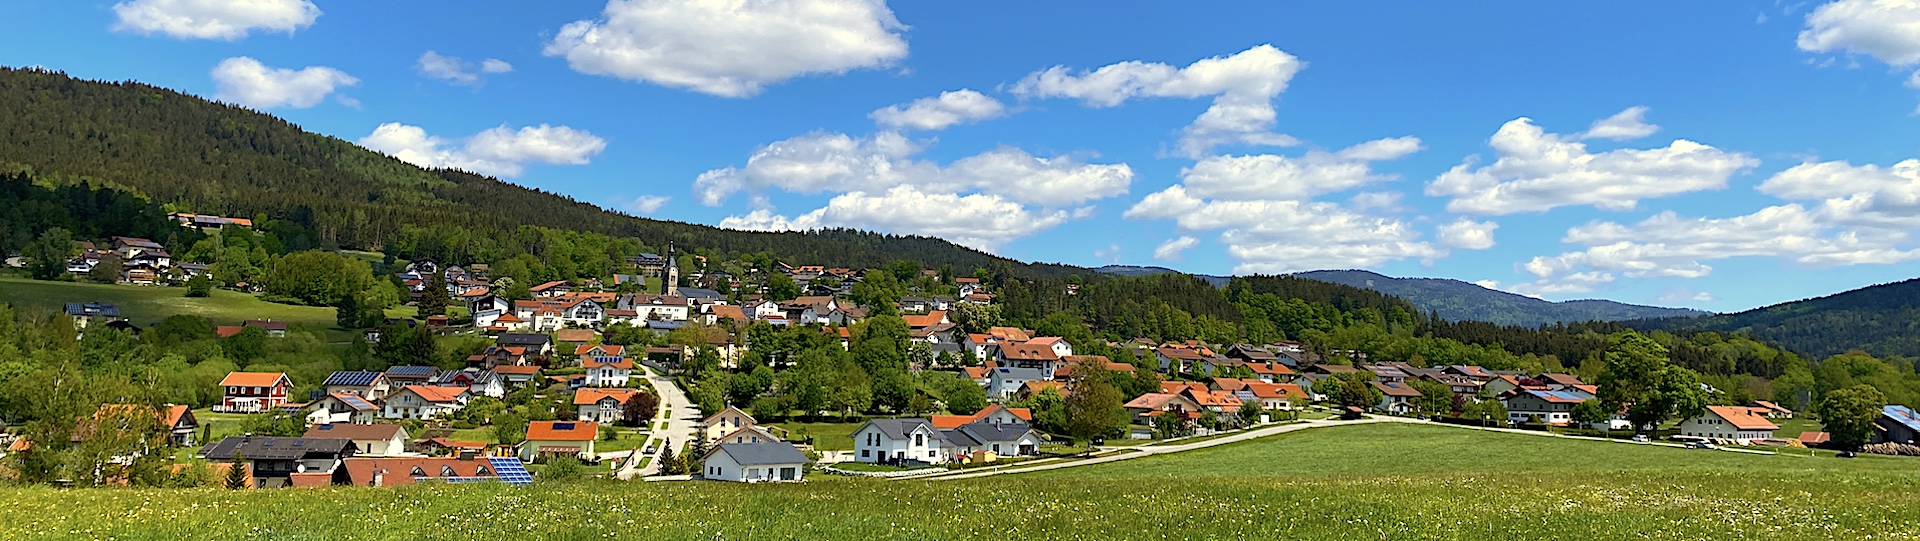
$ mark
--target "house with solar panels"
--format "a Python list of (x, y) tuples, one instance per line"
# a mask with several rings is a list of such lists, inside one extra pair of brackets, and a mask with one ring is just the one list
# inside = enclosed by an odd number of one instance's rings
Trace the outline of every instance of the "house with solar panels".
[(265, 436), (238, 436), (230, 437), (202, 448), (198, 454), (201, 458), (213, 462), (228, 462), (238, 457), (246, 463), (247, 470), (256, 488), (327, 486), (335, 484), (334, 476), (341, 471), (342, 460), (357, 455), (357, 447), (348, 439)]
[(302, 437), (309, 438), (331, 438), (346, 439), (352, 441), (357, 450), (356, 454), (363, 456), (395, 456), (408, 454), (405, 448), (410, 439), (404, 427), (394, 424), (322, 424), (309, 427)]
[(521, 460), (529, 462), (540, 462), (555, 456), (575, 456), (587, 462), (594, 458), (594, 444), (598, 436), (599, 423), (589, 421), (534, 421), (529, 424), (525, 441), (520, 445), (519, 454)]
[(410, 366), (396, 366), (390, 367), (384, 372), (384, 376), (392, 387), (396, 388), (409, 385), (428, 385), (440, 371), (437, 367), (429, 366)]
[(383, 373), (367, 371), (338, 371), (331, 374), (323, 383), (324, 393), (329, 394), (350, 394), (369, 400), (378, 400), (386, 396), (390, 390), (390, 383)]
[(1501, 398), (1509, 413), (1509, 421), (1517, 423), (1533, 422), (1536, 417), (1547, 424), (1565, 426), (1571, 423), (1571, 410), (1573, 406), (1594, 399), (1594, 396), (1578, 390), (1562, 390), (1516, 389)]
[(464, 408), (472, 395), (465, 387), (442, 387), (419, 385), (408, 385), (382, 401), (382, 416), (391, 419), (436, 419)]
[(343, 393), (333, 393), (322, 396), (309, 405), (305, 419), (309, 425), (349, 423), (356, 424), (373, 423), (380, 419), (382, 414), (380, 407), (372, 401), (358, 395)]
[(462, 483), (485, 482), (501, 482), (513, 485), (530, 485), (533, 479), (519, 459), (510, 457), (460, 458), (362, 458), (356, 457), (343, 461), (349, 485), (368, 487), (391, 487), (433, 482)]

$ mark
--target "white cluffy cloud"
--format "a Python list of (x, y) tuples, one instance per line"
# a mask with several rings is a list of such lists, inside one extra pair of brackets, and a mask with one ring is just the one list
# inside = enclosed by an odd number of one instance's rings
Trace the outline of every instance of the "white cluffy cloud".
[(905, 105), (894, 105), (874, 111), (869, 116), (882, 127), (889, 129), (924, 130), (941, 130), (954, 125), (975, 122), (999, 117), (1005, 114), (1005, 106), (993, 98), (971, 89), (963, 89), (943, 93), (936, 97), (922, 98)]
[(1587, 246), (1584, 250), (1534, 258), (1522, 267), (1539, 280), (1526, 286), (1549, 292), (1584, 292), (1613, 279), (1616, 273), (1628, 277), (1703, 277), (1712, 273), (1710, 261), (1739, 257), (1771, 257), (1808, 267), (1827, 267), (1866, 264), (1890, 264), (1919, 258), (1911, 232), (1920, 227), (1920, 160), (1906, 160), (1886, 169), (1872, 165), (1855, 166), (1845, 162), (1809, 162), (1777, 173), (1758, 186), (1759, 191), (1785, 200), (1811, 202), (1771, 206), (1747, 215), (1724, 218), (1687, 218), (1668, 211), (1632, 225), (1598, 221), (1570, 229), (1562, 242)]
[(1548, 133), (1524, 117), (1505, 123), (1489, 141), (1498, 158), (1493, 164), (1476, 168), (1477, 155), (1437, 177), (1427, 185), (1426, 195), (1452, 197), (1446, 209), (1462, 214), (1495, 215), (1544, 211), (1561, 206), (1590, 205), (1609, 210), (1630, 210), (1642, 199), (1665, 197), (1689, 192), (1724, 188), (1730, 176), (1758, 165), (1759, 161), (1745, 154), (1725, 151), (1684, 139), (1676, 140), (1666, 147), (1650, 149), (1624, 149), (1592, 153), (1578, 139), (1594, 137), (1617, 138), (1653, 133), (1654, 127), (1643, 122), (1644, 109), (1635, 108), (1596, 123), (1587, 133), (1574, 137)]
[(1090, 107), (1114, 107), (1134, 98), (1188, 98), (1213, 97), (1213, 104), (1184, 130), (1178, 146), (1180, 154), (1197, 159), (1210, 153), (1213, 148), (1225, 144), (1294, 146), (1298, 140), (1272, 131), (1277, 120), (1273, 100), (1285, 90), (1291, 78), (1304, 66), (1297, 58), (1270, 45), (1261, 45), (1229, 56), (1206, 58), (1179, 69), (1169, 64), (1129, 61), (1077, 72), (1061, 65), (1030, 74), (1014, 85), (1011, 92), (1025, 98), (1073, 98)]
[(530, 162), (565, 165), (583, 165), (606, 148), (605, 140), (588, 132), (563, 126), (542, 125), (525, 127), (515, 130), (504, 125), (489, 129), (457, 142), (429, 135), (423, 128), (399, 123), (387, 123), (379, 126), (372, 133), (358, 141), (361, 146), (390, 155), (405, 162), (427, 168), (455, 168), (501, 177), (516, 177), (524, 172), (524, 166)]
[(423, 75), (458, 85), (477, 85), (482, 82), (484, 74), (510, 73), (513, 69), (511, 64), (501, 60), (489, 58), (482, 61), (477, 67), (457, 57), (442, 55), (430, 50), (422, 54), (417, 61), (416, 69)]
[(1183, 236), (1165, 241), (1156, 248), (1153, 257), (1158, 260), (1167, 261), (1177, 261), (1181, 259), (1184, 251), (1197, 245), (1198, 239), (1191, 236)]
[[(1183, 232), (1220, 231), (1219, 240), (1226, 245), (1229, 255), (1239, 261), (1235, 273), (1277, 273), (1317, 269), (1366, 267), (1406, 258), (1430, 259), (1444, 255), (1444, 251), (1418, 239), (1420, 235), (1408, 224), (1395, 218), (1370, 215), (1333, 203), (1313, 201), (1309, 198), (1392, 178), (1372, 173), (1368, 162), (1401, 158), (1420, 149), (1420, 140), (1408, 137), (1371, 141), (1335, 152), (1312, 151), (1300, 158), (1273, 156), (1224, 156), (1208, 158), (1183, 171), (1182, 183), (1147, 196), (1124, 213), (1130, 219), (1172, 219)], [(1358, 198), (1373, 204), (1384, 198), (1368, 196)]]
[(269, 67), (250, 57), (235, 57), (224, 60), (212, 70), (212, 77), (217, 86), (216, 99), (258, 109), (269, 109), (282, 107), (307, 108), (315, 106), (339, 88), (358, 84), (359, 80), (334, 68), (315, 66), (297, 70)]
[(609, 0), (600, 19), (578, 21), (565, 25), (545, 48), (546, 55), (564, 57), (575, 71), (687, 89), (722, 97), (747, 97), (759, 93), (765, 86), (807, 74), (838, 74), (857, 69), (888, 66), (907, 56), (908, 46), (901, 32), (905, 30), (882, 0), (793, 0), (776, 2), (760, 0)]
[(832, 227), (860, 228), (902, 234), (937, 237), (977, 249), (991, 251), (1009, 241), (1058, 226), (1071, 218), (1069, 211), (1037, 211), (997, 195), (979, 194), (927, 193), (913, 186), (901, 185), (876, 193), (858, 191), (834, 196), (825, 207), (791, 218), (766, 209), (756, 210), (744, 216), (733, 216), (723, 219), (719, 225), (723, 228), (770, 231), (809, 230)]
[(1804, 51), (1822, 53), (1841, 51), (1871, 56), (1893, 66), (1902, 67), (1920, 64), (1920, 4), (1909, 0), (1840, 0), (1821, 5), (1806, 17), (1806, 27), (1798, 35), (1797, 46)]
[(623, 203), (620, 206), (625, 209), (640, 214), (650, 214), (655, 212), (664, 206), (670, 199), (669, 197), (653, 195), (644, 195)]
[(915, 158), (926, 146), (890, 130), (864, 138), (837, 133), (815, 133), (772, 143), (756, 151), (744, 166), (715, 169), (700, 175), (693, 186), (702, 203), (714, 207), (736, 192), (758, 193), (773, 189), (800, 194), (838, 193), (825, 208), (791, 218), (763, 209), (722, 221), (724, 226), (742, 229), (785, 230), (831, 227), (862, 227), (888, 232), (937, 236), (982, 249), (993, 249), (1007, 241), (1048, 229), (1070, 219), (1086, 217), (1092, 209), (1067, 207), (1126, 193), (1134, 174), (1127, 164), (1087, 164), (1068, 156), (1040, 158), (1014, 147), (1001, 147), (944, 165)]
[(112, 7), (118, 19), (113, 30), (132, 32), (143, 35), (162, 34), (179, 39), (206, 39), (235, 40), (245, 37), (254, 30), (292, 33), (313, 24), (322, 13), (311, 0), (131, 0), (118, 3)]
[(1473, 250), (1486, 250), (1495, 246), (1494, 231), (1498, 228), (1498, 224), (1490, 221), (1484, 222), (1478, 222), (1466, 217), (1462, 217), (1454, 222), (1440, 226), (1437, 231), (1439, 240), (1442, 244), (1454, 248)]
[(1064, 206), (1125, 193), (1134, 176), (1127, 164), (1086, 164), (1067, 156), (1040, 158), (1013, 147), (1002, 147), (956, 161), (944, 167), (932, 162), (912, 159), (926, 147), (896, 132), (882, 132), (870, 137), (858, 138), (838, 133), (815, 133), (772, 143), (755, 152), (744, 167), (717, 169), (701, 174), (693, 186), (704, 204), (715, 206), (735, 192), (776, 189), (803, 194), (862, 191), (876, 193), (901, 185), (913, 185), (930, 192), (976, 190), (1023, 203)]

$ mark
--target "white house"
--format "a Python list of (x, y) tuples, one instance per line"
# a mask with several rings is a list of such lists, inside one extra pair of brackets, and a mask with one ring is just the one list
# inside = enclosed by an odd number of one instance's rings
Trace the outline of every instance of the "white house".
[(446, 414), (463, 409), (471, 396), (469, 389), (462, 387), (444, 387), (417, 385), (408, 385), (386, 398), (383, 403), (383, 417), (391, 419), (434, 419)]
[(1573, 406), (1595, 398), (1577, 391), (1554, 391), (1523, 389), (1510, 392), (1502, 400), (1509, 413), (1509, 421), (1517, 423), (1532, 422), (1536, 417), (1547, 424), (1565, 426), (1572, 422), (1570, 413)]
[(740, 482), (801, 482), (808, 459), (806, 455), (790, 444), (777, 442), (760, 443), (730, 443), (717, 446), (704, 458), (702, 477), (709, 480)]
[(322, 424), (309, 427), (302, 438), (331, 438), (352, 440), (356, 448), (356, 454), (362, 456), (398, 456), (407, 454), (406, 447), (410, 437), (403, 427), (393, 424)]
[(368, 400), (378, 400), (386, 396), (390, 389), (390, 383), (383, 373), (367, 371), (338, 371), (331, 374), (323, 383), (324, 392), (328, 394), (348, 394), (355, 395)]
[(582, 360), (582, 365), (586, 370), (586, 385), (590, 387), (623, 387), (627, 385), (630, 379), (634, 364), (631, 359), (623, 357), (591, 357)]
[(524, 461), (530, 462), (547, 457), (571, 455), (589, 461), (594, 455), (594, 445), (599, 429), (598, 423), (589, 421), (534, 421), (529, 424), (525, 441), (521, 445), (519, 449), (520, 458)]
[(342, 393), (335, 393), (324, 396), (310, 405), (306, 420), (309, 425), (350, 423), (357, 424), (373, 423), (382, 415), (379, 406), (361, 396)]
[(893, 463), (907, 461), (934, 464), (947, 462), (947, 456), (943, 451), (943, 437), (940, 431), (927, 419), (910, 418), (906, 419), (871, 419), (859, 426), (852, 434), (855, 445), (855, 460), (868, 463)]
[(756, 425), (757, 421), (751, 416), (735, 407), (729, 407), (704, 419), (701, 426), (700, 437), (710, 440), (718, 440), (740, 429)]
[(632, 317), (639, 321), (655, 320), (676, 321), (684, 321), (688, 319), (691, 305), (685, 297), (676, 295), (634, 294), (622, 297), (617, 304), (617, 308), (634, 311)]
[(636, 389), (618, 388), (601, 388), (586, 387), (577, 390), (573, 402), (577, 409), (577, 415), (580, 420), (593, 421), (603, 423), (616, 423), (624, 418), (626, 404), (640, 392)]
[(1683, 421), (1679, 426), (1678, 436), (1736, 441), (1744, 444), (1753, 440), (1770, 439), (1774, 437), (1773, 433), (1779, 427), (1766, 419), (1764, 414), (1756, 414), (1751, 408), (1739, 406), (1708, 406), (1705, 412), (1698, 416)]
[(992, 423), (983, 421), (971, 423), (952, 429), (942, 431), (943, 439), (947, 445), (945, 451), (956, 458), (983, 452), (988, 452), (998, 456), (1034, 456), (1043, 441), (1039, 433), (1024, 423)]
[(718, 439), (715, 443), (726, 444), (778, 442), (783, 440), (762, 426), (754, 425), (737, 430)]
[(1037, 368), (993, 368), (989, 371), (986, 392), (990, 398), (1006, 400), (1014, 396), (1027, 382), (1036, 381), (1047, 381), (1049, 373)]

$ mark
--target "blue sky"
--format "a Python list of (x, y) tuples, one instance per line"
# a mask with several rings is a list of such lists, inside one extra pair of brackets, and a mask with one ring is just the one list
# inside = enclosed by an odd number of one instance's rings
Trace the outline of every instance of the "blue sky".
[(1595, 298), (1730, 311), (1914, 277), (1920, 267), (1920, 148), (1920, 1), (1853, 0), (1785, 5), (1682, 2), (1304, 5), (1275, 2), (967, 2), (626, 0), (341, 2), (295, 0), (122, 0), (1, 4), (0, 65), (42, 66), (90, 79), (136, 80), (252, 107), (419, 164), (462, 166), (644, 216), (745, 228), (851, 227), (936, 235), (1022, 260), (1159, 265), (1210, 275), (1361, 267), (1392, 275), (1456, 278), (1550, 299)]

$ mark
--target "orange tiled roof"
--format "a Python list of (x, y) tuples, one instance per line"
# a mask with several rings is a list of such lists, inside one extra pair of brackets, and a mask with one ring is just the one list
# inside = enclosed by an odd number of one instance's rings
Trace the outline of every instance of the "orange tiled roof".
[(1770, 422), (1762, 415), (1756, 415), (1752, 408), (1733, 406), (1708, 406), (1707, 411), (1726, 420), (1740, 430), (1776, 430), (1780, 427)]
[(639, 393), (637, 389), (621, 388), (582, 388), (577, 391), (573, 401), (574, 405), (582, 405), (595, 404), (606, 398), (612, 398), (623, 404)]
[(280, 372), (231, 372), (220, 382), (220, 386), (270, 387), (275, 385), (282, 379), (286, 378), (285, 374)]
[[(525, 440), (531, 441), (592, 441), (598, 436), (598, 423), (589, 421), (575, 421), (571, 422), (557, 421), (536, 421), (529, 424)], [(557, 428), (557, 425), (571, 426), (570, 430)]]
[(461, 394), (467, 392), (468, 388), (460, 387), (449, 387), (414, 385), (410, 385), (403, 388), (404, 390), (412, 392), (431, 402), (438, 403), (455, 402)]

